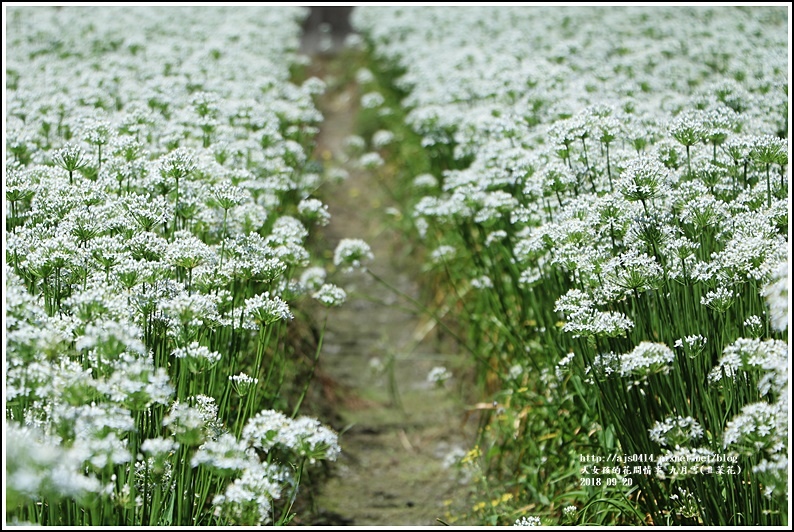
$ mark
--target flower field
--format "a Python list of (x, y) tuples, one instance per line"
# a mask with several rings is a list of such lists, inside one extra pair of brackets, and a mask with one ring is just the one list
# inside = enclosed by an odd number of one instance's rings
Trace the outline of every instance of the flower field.
[[(306, 371), (296, 373), (286, 336), (292, 301), (314, 297), (319, 305), (338, 305), (346, 299), (343, 289), (324, 281), (328, 265), (305, 247), (313, 229), (328, 221), (324, 204), (312, 195), (323, 178), (308, 158), (321, 116), (311, 100), (324, 86), (317, 78), (296, 86), (289, 82), (304, 10), (65, 8), (14, 8), (8, 10), (6, 158), (6, 335), (5, 382), (8, 521), (53, 525), (245, 525), (288, 522), (303, 469), (320, 460), (334, 460), (340, 451), (335, 433), (315, 419), (295, 416), (310, 381)], [(341, 267), (361, 245), (339, 247), (334, 258)]]
[(637, 524), (774, 525), (788, 522), (788, 259), (789, 217), (787, 12), (782, 8), (460, 8), (366, 7), (352, 14), (373, 59), (364, 93), (385, 125), (398, 113), (407, 125), (400, 132), (428, 153), (424, 164), (407, 168), (401, 191), (411, 208), (411, 231), (428, 247), (427, 268), (437, 276), (477, 362), (483, 386), (498, 405), (467, 463), (478, 462), (486, 497), (472, 510), (481, 524)]
[[(412, 239), (431, 303), (412, 301), (469, 355), (474, 369), (468, 397), (480, 397), (478, 442), (454, 461), (476, 492), (467, 512), (443, 516), (446, 524), (511, 525), (787, 525), (789, 499), (789, 258), (790, 220), (788, 8), (781, 7), (355, 7), (345, 66), (361, 93), (357, 135), (347, 139), (348, 151), (401, 205), (383, 216)], [(345, 452), (337, 433), (321, 420), (304, 415), (331, 308), (346, 303), (342, 274), (381, 279), (366, 267), (373, 253), (362, 238), (326, 241), (319, 232), (332, 221), (323, 185), (345, 177), (312, 154), (324, 119), (316, 104), (327, 83), (300, 73), (308, 60), (298, 53), (303, 7), (86, 8), (7, 7), (6, 13), (4, 454), (7, 524), (72, 525), (282, 525), (295, 520), (298, 491), (315, 488), (305, 474)], [(461, 377), (438, 365), (428, 378), (432, 385)]]

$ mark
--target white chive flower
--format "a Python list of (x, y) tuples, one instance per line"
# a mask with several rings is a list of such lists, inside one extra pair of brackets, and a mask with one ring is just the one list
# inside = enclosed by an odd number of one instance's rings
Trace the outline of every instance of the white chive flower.
[(355, 239), (345, 238), (340, 241), (335, 250), (334, 255), (334, 264), (337, 266), (345, 266), (346, 270), (350, 271), (357, 269), (363, 268), (363, 262), (369, 260), (373, 260), (374, 256), (368, 244), (364, 241), (360, 239)]

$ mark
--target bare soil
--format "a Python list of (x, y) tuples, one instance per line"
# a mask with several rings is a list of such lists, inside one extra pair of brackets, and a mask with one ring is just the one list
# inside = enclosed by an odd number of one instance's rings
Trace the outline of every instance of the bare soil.
[[(466, 506), (471, 487), (454, 467), (445, 466), (444, 460), (452, 451), (468, 451), (474, 444), (474, 428), (465, 414), (462, 390), (466, 390), (467, 357), (437, 331), (432, 319), (364, 272), (336, 272), (328, 279), (346, 289), (349, 298), (343, 306), (329, 310), (327, 327), (315, 384), (320, 396), (334, 412), (331, 425), (340, 432), (341, 458), (330, 468), (330, 476), (321, 483), (321, 493), (312, 495), (313, 516), (297, 524), (326, 525), (421, 526), (440, 525)], [(322, 234), (320, 244), (330, 255), (341, 238), (363, 238), (371, 247), (376, 258), (367, 267), (400, 292), (420, 299), (419, 268), (403, 238), (387, 222), (399, 207), (391, 202), (378, 173), (360, 169), (345, 157), (344, 138), (355, 132), (358, 95), (355, 83), (340, 83), (340, 64), (330, 57), (316, 58), (309, 74), (324, 78), (329, 88), (319, 105), (324, 117), (318, 139), (316, 157), (329, 166), (342, 166), (351, 176), (340, 183), (324, 185), (319, 194), (329, 206), (331, 221)], [(435, 366), (444, 366), (454, 374), (443, 388), (427, 381), (428, 372)]]

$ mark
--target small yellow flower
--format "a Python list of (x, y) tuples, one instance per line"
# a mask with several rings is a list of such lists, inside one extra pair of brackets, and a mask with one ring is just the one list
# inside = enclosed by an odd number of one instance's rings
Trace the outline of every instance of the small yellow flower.
[(513, 494), (509, 493), (505, 493), (499, 498), (495, 499), (491, 501), (491, 505), (494, 507), (498, 506), (500, 504), (505, 503), (509, 501), (513, 498)]
[(475, 460), (481, 456), (481, 452), (478, 445), (476, 446), (468, 452), (461, 461), (461, 463), (469, 463)]

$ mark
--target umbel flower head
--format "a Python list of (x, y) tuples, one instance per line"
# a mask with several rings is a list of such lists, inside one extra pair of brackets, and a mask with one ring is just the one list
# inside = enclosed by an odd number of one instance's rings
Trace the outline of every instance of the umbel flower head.
[(246, 396), (259, 381), (258, 379), (241, 372), (240, 374), (231, 376), (229, 378), (235, 391), (241, 396)]
[(224, 494), (216, 495), (213, 500), (214, 514), (220, 518), (221, 514), (231, 525), (250, 526), (267, 524), (271, 519), (272, 500), (280, 498), (283, 476), (279, 467), (272, 464), (255, 464), (245, 469), (240, 477), (228, 486)]
[(333, 284), (325, 283), (311, 296), (316, 299), (328, 307), (339, 306), (343, 304), (347, 296), (345, 291), (341, 288)]
[(69, 172), (72, 172), (85, 166), (85, 152), (78, 146), (72, 143), (66, 143), (62, 148), (56, 151), (53, 157), (53, 163)]
[(328, 211), (328, 206), (323, 204), (320, 200), (312, 198), (307, 198), (302, 200), (298, 205), (298, 211), (307, 221), (315, 223), (319, 225), (324, 226), (328, 224), (330, 220), (330, 214)]
[(647, 156), (642, 156), (629, 161), (619, 180), (618, 189), (625, 198), (630, 201), (640, 201), (647, 210), (646, 201), (652, 200), (662, 195), (665, 186), (669, 178), (669, 170), (659, 161)]
[(302, 417), (293, 420), (280, 412), (273, 410), (264, 410), (255, 416), (249, 419), (244, 428), (242, 434), (243, 438), (252, 446), (266, 452), (277, 446), (284, 450), (290, 451), (298, 456), (308, 458), (312, 463), (318, 459), (336, 460), (341, 450), (338, 444), (338, 439), (335, 433), (315, 419), (306, 417)]
[(649, 431), (650, 438), (661, 445), (673, 448), (684, 446), (697, 439), (704, 433), (700, 424), (691, 417), (673, 416), (667, 418), (662, 422), (657, 421)]
[(541, 526), (541, 521), (539, 517), (533, 516), (522, 516), (521, 518), (516, 520), (513, 526), (524, 527), (528, 527)]
[(644, 376), (657, 373), (662, 373), (667, 374), (674, 359), (674, 354), (671, 349), (664, 344), (644, 341), (639, 344), (632, 352), (621, 356), (621, 375), (635, 375)]
[(159, 169), (162, 176), (166, 178), (171, 178), (178, 179), (186, 177), (196, 169), (196, 165), (195, 158), (191, 150), (184, 148), (177, 148), (177, 149), (161, 157), (158, 161)]
[(723, 436), (723, 446), (727, 449), (731, 449), (744, 454), (753, 455), (765, 452), (771, 455), (781, 452), (785, 445), (785, 436), (787, 432), (788, 414), (788, 407), (782, 400), (776, 403), (756, 402), (743, 407), (740, 414), (727, 423)]
[(344, 265), (346, 270), (349, 271), (362, 268), (362, 261), (369, 260), (373, 260), (374, 256), (368, 244), (364, 241), (360, 239), (353, 239), (345, 238), (340, 241), (335, 250), (334, 257), (334, 265), (339, 266)]
[(171, 352), (172, 356), (184, 360), (189, 370), (194, 373), (210, 369), (216, 365), (221, 359), (221, 354), (215, 351), (211, 351), (208, 347), (201, 345), (198, 342), (194, 341), (184, 347), (180, 347)]
[(426, 379), (428, 383), (435, 385), (439, 387), (443, 387), (444, 383), (452, 377), (451, 372), (446, 368), (442, 366), (438, 366), (433, 368), (432, 368), (428, 374)]
[(292, 314), (287, 303), (276, 296), (271, 299), (269, 293), (264, 293), (253, 296), (245, 301), (245, 314), (256, 323), (260, 325), (268, 325), (279, 320), (289, 320), (293, 318)]

